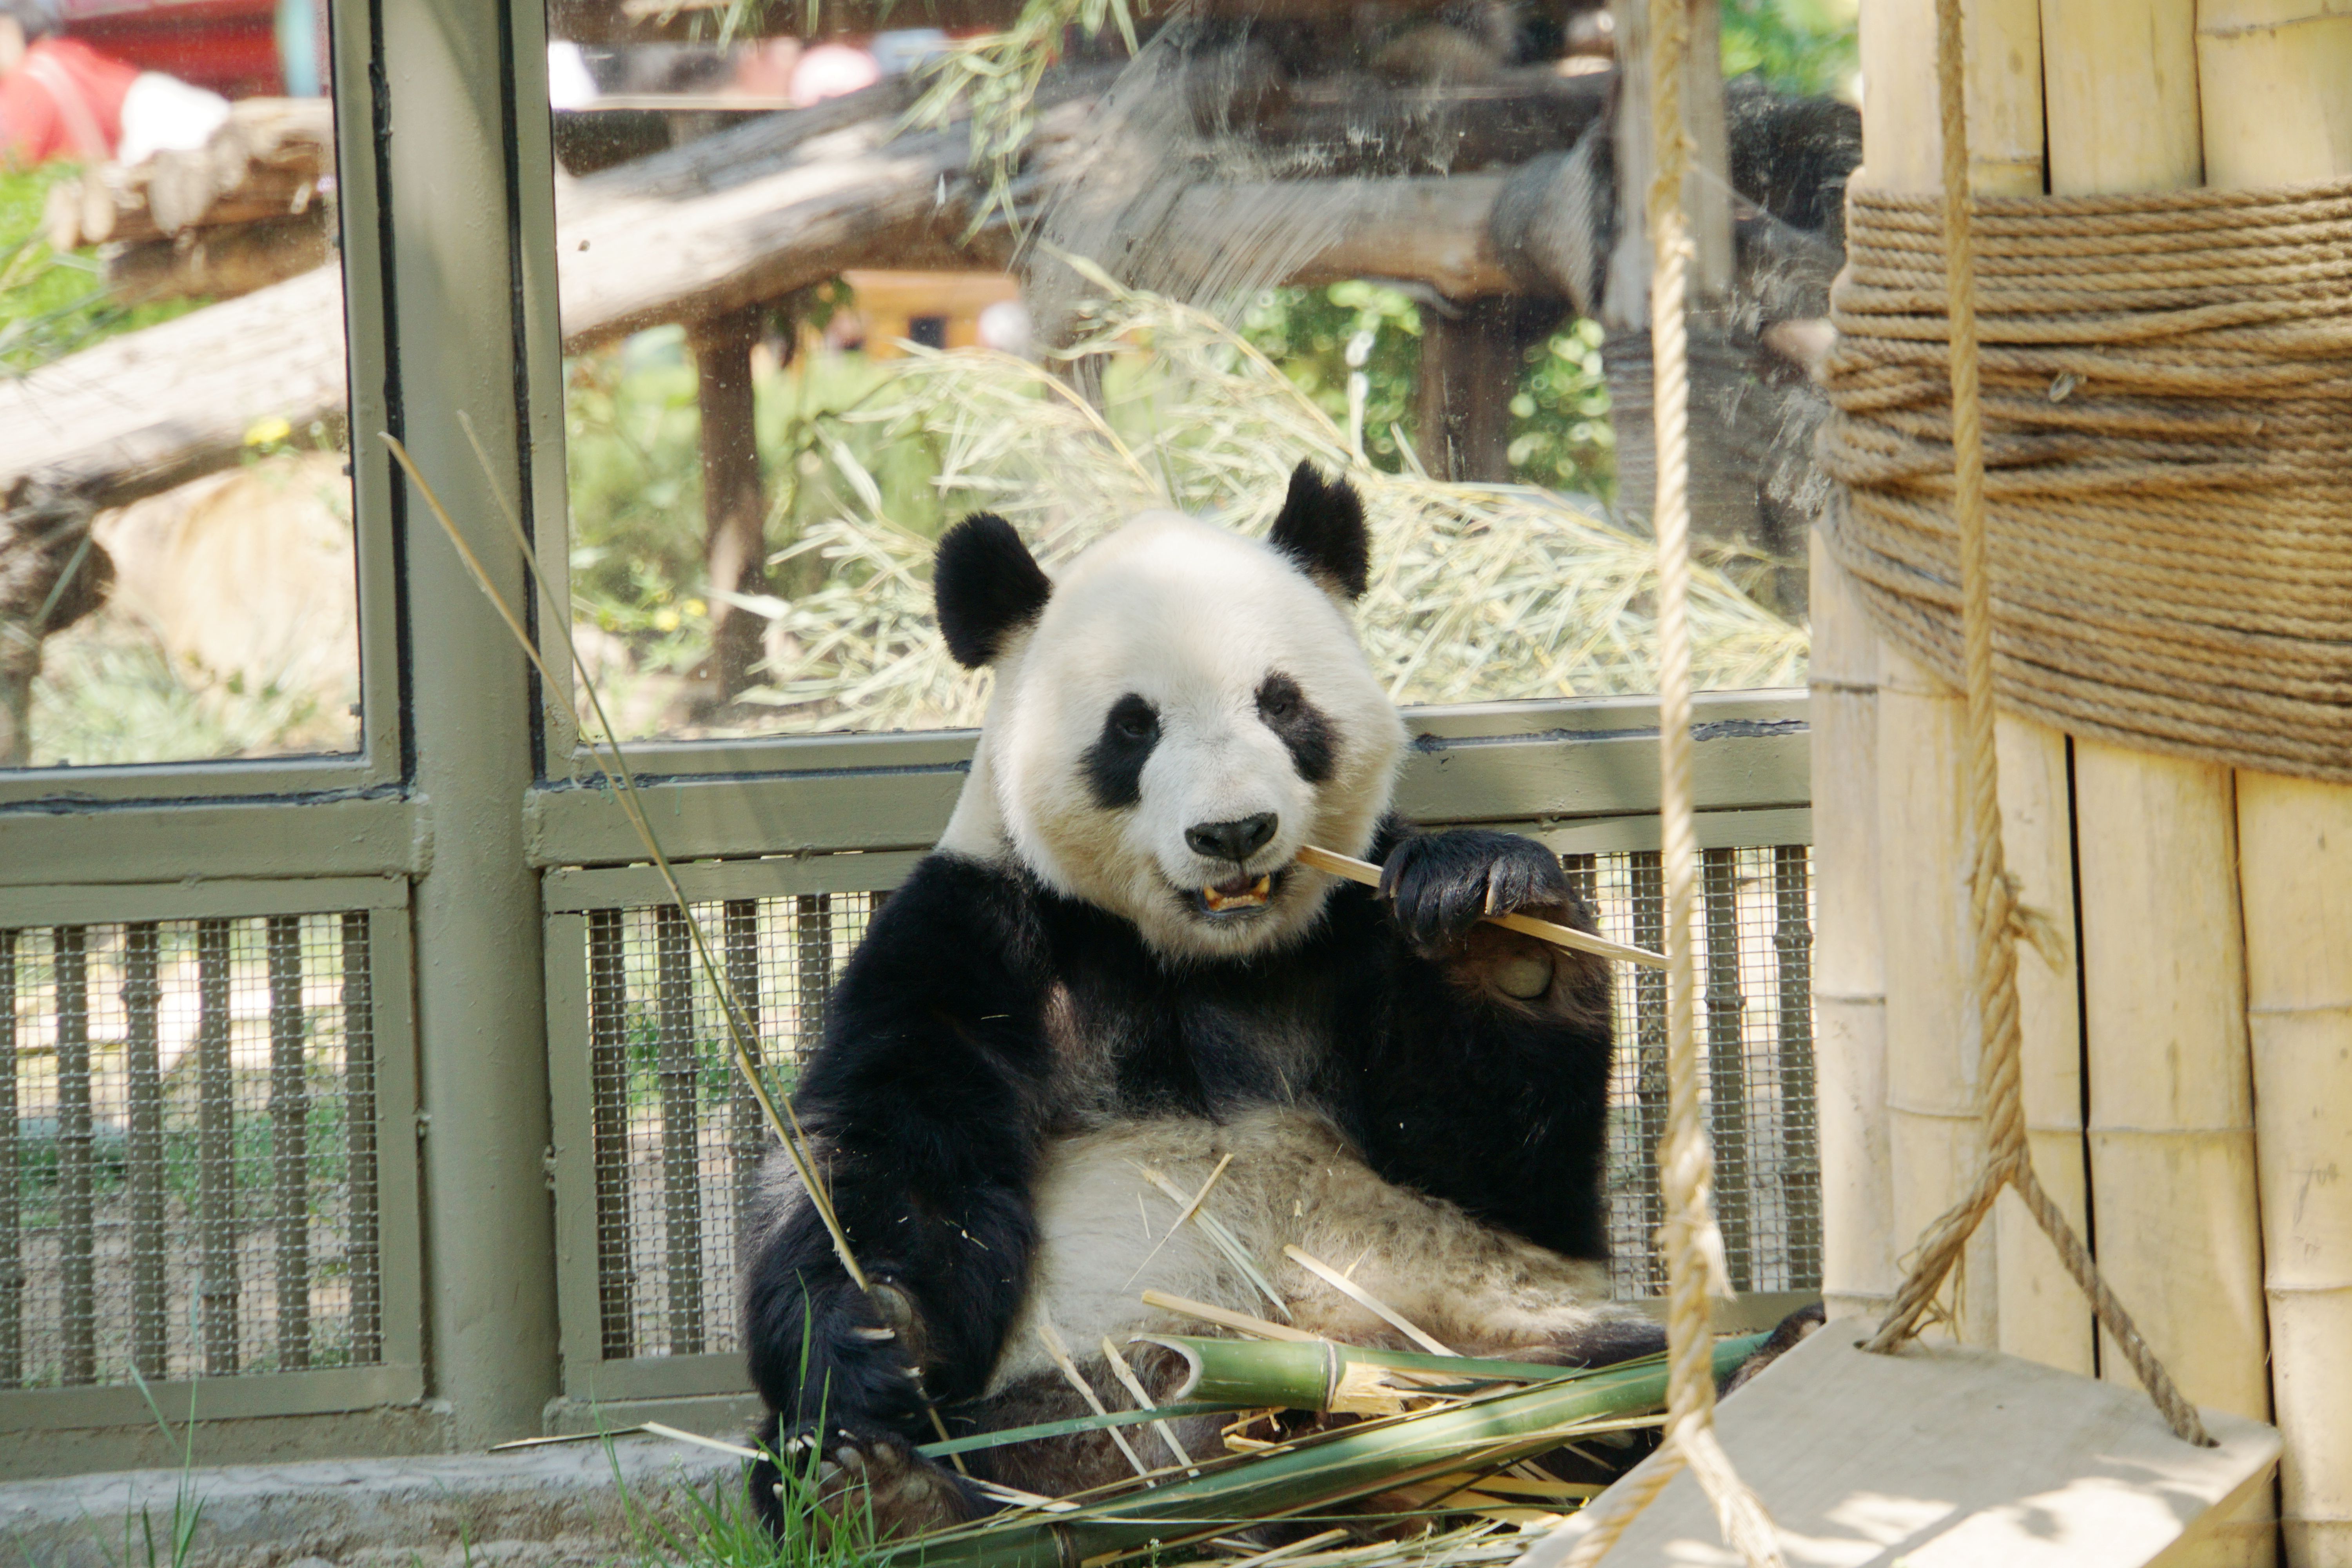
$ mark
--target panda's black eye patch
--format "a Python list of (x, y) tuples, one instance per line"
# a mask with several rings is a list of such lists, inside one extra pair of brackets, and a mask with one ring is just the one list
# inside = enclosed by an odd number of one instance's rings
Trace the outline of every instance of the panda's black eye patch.
[(1095, 801), (1104, 810), (1137, 805), (1140, 797), (1140, 775), (1161, 733), (1158, 710), (1143, 697), (1130, 692), (1118, 699), (1108, 711), (1101, 732), (1081, 759), (1083, 770)]
[(1259, 718), (1284, 743), (1300, 777), (1309, 784), (1321, 784), (1328, 780), (1333, 767), (1334, 742), (1332, 728), (1327, 719), (1307, 699), (1294, 679), (1278, 671), (1268, 674), (1255, 695)]

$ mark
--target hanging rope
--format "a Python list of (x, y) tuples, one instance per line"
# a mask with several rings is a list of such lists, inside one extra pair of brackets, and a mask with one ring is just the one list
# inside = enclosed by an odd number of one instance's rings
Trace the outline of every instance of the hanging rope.
[(2036, 1177), (2028, 1147), (2021, 1083), (2021, 1031), (2016, 981), (2015, 941), (2024, 924), (2004, 862), (1995, 738), (1991, 598), (1985, 511), (1985, 475), (1959, 0), (1937, 0), (1938, 89), (1941, 112), (1954, 484), (1953, 514), (1958, 532), (1966, 711), (1966, 790), (1974, 851), (1970, 878), (1975, 986), (1982, 1031), (1982, 1082), (1989, 1158), (1974, 1191), (1931, 1226), (1885, 1321), (1868, 1347), (1888, 1352), (1914, 1334), (1975, 1229), (2006, 1185), (2017, 1190), (2177, 1436), (2201, 1446), (2211, 1446), (2200, 1419), (2100, 1275), (2091, 1257)]
[(1660, 1184), (1666, 1214), (1660, 1238), (1668, 1266), (1668, 1408), (1664, 1447), (1638, 1480), (1614, 1488), (1563, 1568), (1591, 1568), (1682, 1468), (1689, 1468), (1714, 1506), (1724, 1539), (1753, 1568), (1781, 1568), (1783, 1561), (1763, 1505), (1740, 1479), (1716, 1434), (1711, 1298), (1727, 1292), (1724, 1245), (1712, 1208), (1713, 1153), (1702, 1113), (1693, 939), (1698, 860), (1693, 816), (1689, 585), (1687, 281), (1694, 250), (1684, 199), (1693, 147), (1683, 119), (1682, 90), (1690, 40), (1689, 0), (1656, 0), (1651, 9), (1650, 79), (1654, 169), (1646, 204), (1653, 258), (1651, 312), (1657, 479), (1653, 518), (1657, 544), (1662, 863), (1665, 898), (1667, 1121), (1659, 1149)]

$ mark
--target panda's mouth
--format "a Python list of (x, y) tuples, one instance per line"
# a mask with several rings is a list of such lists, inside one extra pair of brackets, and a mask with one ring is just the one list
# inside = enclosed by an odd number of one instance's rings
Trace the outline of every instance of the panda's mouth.
[(1283, 874), (1280, 870), (1255, 876), (1245, 875), (1195, 889), (1192, 896), (1196, 910), (1211, 918), (1237, 918), (1267, 908)]

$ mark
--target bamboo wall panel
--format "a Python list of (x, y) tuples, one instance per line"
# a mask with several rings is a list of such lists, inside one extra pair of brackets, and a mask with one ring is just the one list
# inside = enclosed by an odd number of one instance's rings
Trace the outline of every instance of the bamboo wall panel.
[[(1979, 1033), (1972, 1003), (1964, 868), (1969, 854), (1959, 775), (1961, 706), (1958, 691), (1907, 659), (1885, 650), (1877, 695), (1879, 910), (1883, 932), (1892, 1246), (1898, 1255), (1975, 1180), (1984, 1159), (1976, 1070)], [(1941, 131), (1937, 121), (1933, 14), (1929, 5), (1867, 1), (1861, 15), (1865, 162), (1854, 183), (1880, 189), (1925, 192), (1940, 188)], [(1972, 184), (1986, 195), (2039, 192), (2042, 183), (2040, 16), (2033, 0), (1991, 0), (1966, 8)], [(1996, 1343), (2000, 1294), (1995, 1228), (1986, 1226), (1971, 1243), (1958, 1289), (1958, 1334), (1966, 1343)]]
[(2295, 184), (2334, 178), (2352, 170), (2352, 16), (2333, 0), (2206, 0), (2198, 9), (2196, 48), (2207, 184), (2245, 186)]
[[(2038, 1177), (2080, 1235), (2086, 1231), (2088, 1201), (2082, 1117), (2082, 1045), (2074, 919), (2074, 836), (2068, 741), (2061, 731), (2020, 716), (2002, 716), (1996, 721), (2005, 856), (2024, 903), (2052, 923), (2063, 949), (2053, 956), (2025, 942), (2017, 946), (2022, 1090), (2031, 1147)], [(2000, 1348), (2009, 1352), (2087, 1375), (2095, 1372), (2092, 1321), (2086, 1302), (2038, 1225), (2012, 1192), (2004, 1194), (1994, 1213), (1999, 1273)]]
[(2288, 1443), (2283, 1476), (2285, 1551), (2296, 1568), (2352, 1563), (2352, 789), (2269, 775), (2239, 774), (2240, 880), (2246, 922), (2248, 1001), (2276, 1419)]
[[(2260, 1235), (2256, 1214), (2251, 1063), (2247, 1053), (2231, 774), (2227, 768), (2135, 752), (2077, 739), (2075, 752), (2092, 1173), (2099, 1266), (2190, 1399), (2259, 1419), (2269, 1419)], [(2257, 1500), (2193, 1560), (2206, 1564), (2269, 1563), (2273, 1546), (2267, 1498)], [(2130, 1379), (2121, 1354), (2107, 1343), (2101, 1358), (2105, 1376)]]
[[(2252, 1167), (2251, 1078), (2243, 1021), (2243, 953), (2234, 873), (2234, 811), (2228, 771), (2076, 740), (2074, 752), (2092, 1197), (2098, 1262), (2191, 1399), (2267, 1419), (2259, 1226)], [(2205, 174), (2197, 85), (2194, 0), (2053, 0), (2046, 66), (2052, 192), (2063, 195), (2195, 186)], [(2267, 1563), (2276, 1552), (2268, 1499), (2258, 1499), (2198, 1552), (2198, 1563)], [(2107, 1345), (2100, 1364), (2111, 1378), (2130, 1375)]]
[[(2352, 1194), (2343, 1164), (2352, 1151), (2352, 789), (2243, 772), (2236, 776), (2240, 893), (2245, 925), (2247, 994), (2273, 1407), (2287, 1445), (2282, 1473), (2282, 1544), (2293, 1568), (2340, 1568), (2352, 1563)], [(2244, 186), (2304, 182), (2352, 174), (2352, 14), (2299, 0), (2207, 0), (2197, 19), (2207, 183)]]
[(1811, 721), (1813, 738), (1814, 869), (1817, 908), (1812, 973), (1816, 1023), (1816, 1077), (1822, 1220), (1822, 1290), (1830, 1316), (1877, 1318), (1888, 1304), (1898, 1280), (1887, 1138), (1885, 992), (1878, 876), (1877, 721), (1879, 641), (1843, 570), (1818, 544), (1811, 556)]

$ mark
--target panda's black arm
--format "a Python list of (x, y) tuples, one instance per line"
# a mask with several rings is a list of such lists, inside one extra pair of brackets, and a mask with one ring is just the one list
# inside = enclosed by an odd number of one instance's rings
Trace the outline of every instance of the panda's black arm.
[(1378, 1014), (1362, 1019), (1352, 1120), (1367, 1157), (1384, 1176), (1452, 1201), (1542, 1246), (1575, 1258), (1605, 1258), (1603, 1178), (1612, 1037), (1611, 981), (1605, 961), (1563, 951), (1491, 925), (1473, 925), (1457, 940), (1431, 942), (1429, 923), (1414, 917), (1452, 892), (1482, 889), (1491, 868), (1506, 868), (1500, 884), (1521, 890), (1515, 906), (1589, 931), (1594, 924), (1542, 846), (1517, 836), (1476, 829), (1422, 837), (1391, 823), (1374, 851), (1386, 865), (1414, 839), (1398, 866), (1408, 875), (1392, 900), (1363, 889), (1343, 889), (1334, 897), (1353, 902), (1361, 935), (1382, 972), (1357, 994), (1378, 998)]
[[(878, 1289), (872, 1300), (847, 1277), (816, 1214), (801, 1201), (760, 1246), (746, 1273), (744, 1330), (753, 1383), (790, 1426), (824, 1417), (835, 1427), (929, 1437), (923, 1394), (941, 1404), (979, 1394), (1022, 1297), (1034, 1234), (1028, 1190), (1039, 1143), (1034, 1113), (1046, 1069), (1032, 923), (1021, 884), (971, 862), (934, 855), (888, 900), (833, 992), (823, 1044), (805, 1071), (794, 1105), (814, 1139), (835, 1210), (861, 1268)], [(904, 1370), (920, 1367), (921, 1387)]]

